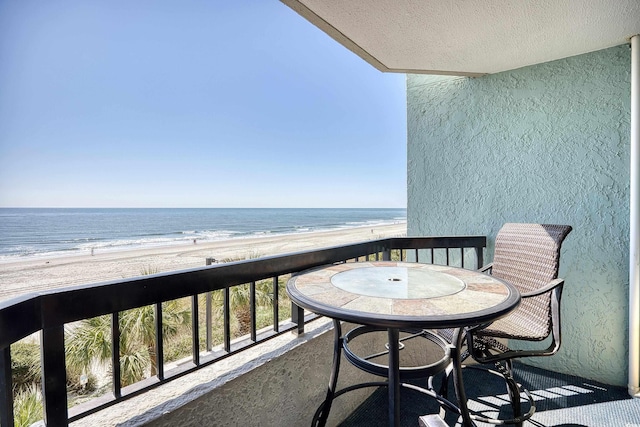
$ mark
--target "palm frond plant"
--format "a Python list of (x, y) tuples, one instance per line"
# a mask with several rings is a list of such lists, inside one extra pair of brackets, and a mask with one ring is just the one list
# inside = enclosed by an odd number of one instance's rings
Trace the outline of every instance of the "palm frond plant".
[[(156, 314), (154, 305), (150, 305), (119, 312), (121, 380), (123, 386), (132, 384), (145, 378), (147, 371), (152, 376), (157, 374), (158, 363), (155, 342), (155, 322)], [(97, 361), (106, 364), (111, 358), (111, 316), (100, 316), (95, 318), (83, 320), (67, 329), (66, 351), (67, 365), (73, 367), (73, 372), (78, 373), (90, 370), (92, 362)], [(191, 315), (190, 306), (181, 300), (175, 300), (162, 303), (162, 321), (163, 343), (178, 334), (182, 327), (190, 324)], [(142, 270), (143, 274), (153, 274), (155, 270), (149, 268)]]
[[(229, 310), (235, 318), (237, 322), (237, 335), (241, 336), (250, 332), (251, 328), (251, 288), (250, 284), (243, 284), (229, 288)], [(273, 306), (273, 284), (271, 280), (265, 280), (255, 283), (255, 306), (264, 308)], [(221, 290), (212, 292), (212, 304), (214, 308), (214, 315), (220, 317), (223, 315), (224, 305), (224, 290)]]
[[(241, 336), (249, 333), (251, 329), (251, 288), (250, 284), (243, 284), (229, 288), (229, 308), (237, 323), (237, 336)], [(271, 280), (263, 280), (255, 283), (255, 302), (256, 308), (273, 308), (273, 284)], [(213, 311), (213, 315), (222, 318), (224, 309), (224, 290), (211, 291)], [(239, 261), (251, 259), (256, 259), (262, 256), (258, 251), (252, 250), (243, 258), (226, 258), (222, 260), (223, 263)]]
[[(147, 370), (151, 376), (156, 375), (158, 363), (155, 342), (155, 311), (154, 306), (144, 306), (119, 313), (121, 375), (123, 387), (138, 381), (144, 378)], [(108, 362), (111, 357), (111, 320), (109, 316), (102, 316), (84, 320), (68, 331), (66, 351), (67, 364), (88, 371), (93, 361)], [(163, 302), (162, 317), (162, 326), (164, 342), (177, 334), (181, 326), (190, 324), (191, 315), (190, 307), (178, 301)]]

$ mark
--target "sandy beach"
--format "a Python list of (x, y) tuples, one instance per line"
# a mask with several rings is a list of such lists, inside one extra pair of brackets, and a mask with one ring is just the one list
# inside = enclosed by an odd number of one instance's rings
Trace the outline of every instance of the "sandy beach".
[(0, 302), (27, 293), (38, 292), (75, 285), (139, 276), (145, 271), (162, 272), (181, 270), (205, 265), (206, 258), (212, 257), (220, 261), (227, 259), (240, 259), (281, 254), (388, 237), (406, 236), (406, 222), (393, 225), (355, 228), (333, 231), (307, 233), (207, 242), (200, 242), (181, 245), (102, 253), (96, 251), (93, 255), (89, 252), (79, 255), (54, 258), (33, 258), (26, 260), (0, 262)]

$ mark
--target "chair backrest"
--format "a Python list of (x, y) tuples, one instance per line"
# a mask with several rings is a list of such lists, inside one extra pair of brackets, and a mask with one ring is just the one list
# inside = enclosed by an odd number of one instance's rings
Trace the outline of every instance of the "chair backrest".
[[(572, 230), (572, 226), (562, 225), (532, 224), (507, 223), (500, 230), (496, 238), (495, 251), (491, 274), (508, 281), (518, 288), (521, 294), (539, 289), (558, 277), (558, 273), (560, 262), (560, 251), (563, 240)], [(543, 323), (549, 322), (542, 328), (546, 329), (550, 327), (550, 293), (538, 297), (523, 299), (518, 310), (531, 320), (537, 319)]]
[(492, 269), (492, 275), (502, 278), (512, 283), (522, 292), (533, 291), (545, 285), (552, 280), (557, 278), (560, 262), (560, 250), (563, 241), (572, 229), (570, 226), (562, 225), (530, 224), (508, 223), (501, 228), (496, 237), (495, 250)]

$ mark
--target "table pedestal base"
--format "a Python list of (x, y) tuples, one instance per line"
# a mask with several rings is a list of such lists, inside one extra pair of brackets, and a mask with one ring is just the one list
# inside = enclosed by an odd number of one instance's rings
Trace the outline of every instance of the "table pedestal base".
[[(400, 418), (400, 388), (404, 387), (416, 390), (436, 399), (450, 409), (457, 410), (456, 406), (439, 395), (431, 389), (426, 389), (410, 384), (401, 383), (405, 379), (428, 378), (445, 371), (451, 362), (451, 346), (438, 336), (427, 331), (414, 332), (409, 338), (423, 337), (438, 345), (443, 353), (443, 357), (428, 365), (413, 367), (401, 367), (399, 359), (401, 340), (399, 335), (400, 330), (396, 328), (390, 328), (386, 329), (388, 335), (387, 351), (364, 357), (356, 355), (349, 346), (355, 338), (368, 333), (385, 331), (385, 329), (368, 326), (358, 326), (343, 336), (341, 322), (334, 319), (334, 350), (332, 370), (326, 397), (314, 415), (312, 426), (325, 426), (334, 399), (347, 392), (367, 387), (374, 387), (387, 386), (389, 395), (388, 418), (389, 426), (398, 427)], [(388, 378), (387, 381), (369, 382), (355, 385), (336, 391), (342, 353), (343, 351), (346, 359), (357, 368), (375, 375)], [(369, 361), (373, 358), (387, 353), (389, 357), (388, 365), (382, 365)]]

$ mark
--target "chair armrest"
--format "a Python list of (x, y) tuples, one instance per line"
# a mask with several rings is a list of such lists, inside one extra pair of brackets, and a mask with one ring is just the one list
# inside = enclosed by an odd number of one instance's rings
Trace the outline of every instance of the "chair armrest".
[(550, 291), (558, 287), (562, 287), (564, 283), (564, 279), (559, 278), (553, 280), (546, 285), (534, 291), (529, 292), (521, 294), (521, 297), (524, 298), (533, 297), (541, 295)]
[(490, 263), (484, 266), (479, 269), (477, 270), (482, 273), (487, 273), (490, 269), (491, 271), (493, 263)]

